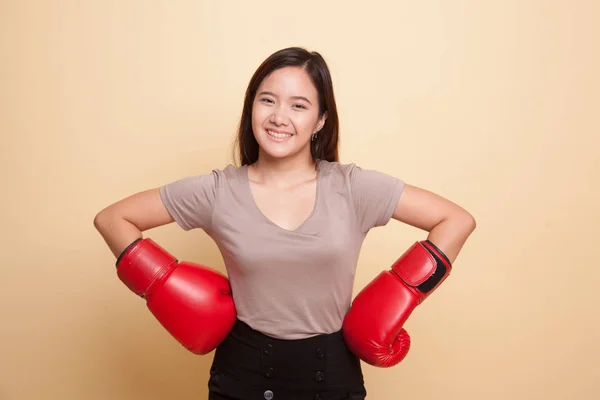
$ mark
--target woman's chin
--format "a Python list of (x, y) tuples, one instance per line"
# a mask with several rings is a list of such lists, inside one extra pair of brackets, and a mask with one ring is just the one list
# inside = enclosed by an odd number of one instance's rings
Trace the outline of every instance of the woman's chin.
[(297, 156), (301, 151), (300, 149), (289, 147), (285, 148), (276, 146), (262, 146), (261, 151), (262, 155), (267, 157), (271, 159), (286, 159)]
[(267, 157), (273, 159), (284, 159), (289, 157), (293, 155), (294, 153), (290, 151), (288, 151), (281, 149), (274, 149), (263, 148), (263, 154)]

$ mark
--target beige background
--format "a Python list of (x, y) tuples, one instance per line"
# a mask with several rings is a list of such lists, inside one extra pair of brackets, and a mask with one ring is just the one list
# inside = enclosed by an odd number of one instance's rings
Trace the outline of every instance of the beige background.
[[(364, 366), (369, 399), (503, 399), (596, 399), (600, 397), (600, 351), (598, 231), (600, 220), (600, 148), (598, 117), (600, 100), (599, 5), (594, 1), (375, 1), (350, 3), (346, 1), (75, 1), (5, 0), (0, 3), (0, 107), (2, 207), (2, 267), (0, 271), (0, 400), (67, 400), (204, 399), (210, 356), (195, 357), (176, 344), (151, 316), (142, 300), (135, 297), (115, 278), (114, 259), (91, 224), (100, 208), (129, 194), (191, 174), (206, 172), (231, 162), (231, 146), (247, 82), (257, 65), (273, 51), (295, 44), (322, 52), (331, 67), (340, 111), (342, 134), (341, 160), (384, 171), (457, 201), (475, 215), (479, 226), (457, 260), (452, 278), (407, 323), (414, 345), (404, 362), (390, 370)], [(370, 233), (361, 256), (355, 290), (359, 290), (424, 233), (395, 222)], [(215, 245), (201, 231), (186, 233), (171, 224), (148, 233), (180, 258), (224, 268)]]

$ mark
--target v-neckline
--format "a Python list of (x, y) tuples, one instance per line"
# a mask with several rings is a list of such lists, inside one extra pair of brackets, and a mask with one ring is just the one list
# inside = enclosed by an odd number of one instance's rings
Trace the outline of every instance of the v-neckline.
[(315, 197), (311, 213), (294, 229), (288, 229), (281, 226), (274, 222), (263, 213), (259, 207), (252, 191), (249, 176), (249, 165), (244, 165), (242, 177), (247, 191), (247, 196), (253, 209), (263, 221), (278, 229), (288, 233), (296, 233), (310, 221), (316, 213), (319, 203), (321, 179), (320, 163), (319, 159), (316, 163), (316, 180)]

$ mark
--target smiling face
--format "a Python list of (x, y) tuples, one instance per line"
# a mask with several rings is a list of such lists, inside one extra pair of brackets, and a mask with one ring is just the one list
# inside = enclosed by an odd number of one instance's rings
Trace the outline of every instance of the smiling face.
[(318, 93), (309, 76), (303, 68), (297, 67), (284, 67), (273, 72), (262, 81), (253, 102), (252, 115), (252, 127), (255, 138), (259, 145), (261, 157), (266, 156), (273, 158), (311, 157), (310, 150), (311, 136), (322, 128), (325, 121), (326, 115), (319, 117), (319, 98)]

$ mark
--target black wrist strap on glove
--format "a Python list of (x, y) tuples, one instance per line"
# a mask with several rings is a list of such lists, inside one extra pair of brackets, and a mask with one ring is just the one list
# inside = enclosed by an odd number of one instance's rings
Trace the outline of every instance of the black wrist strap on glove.
[[(437, 266), (433, 274), (426, 280), (421, 284), (417, 286), (418, 290), (423, 293), (427, 293), (433, 290), (449, 273), (448, 268), (451, 268), (451, 264), (449, 260), (445, 254), (433, 243), (429, 240), (425, 240), (426, 243), (432, 247), (436, 251), (431, 251), (425, 246), (427, 250), (433, 257), (436, 261)], [(439, 258), (441, 257), (444, 259), (443, 261)]]

